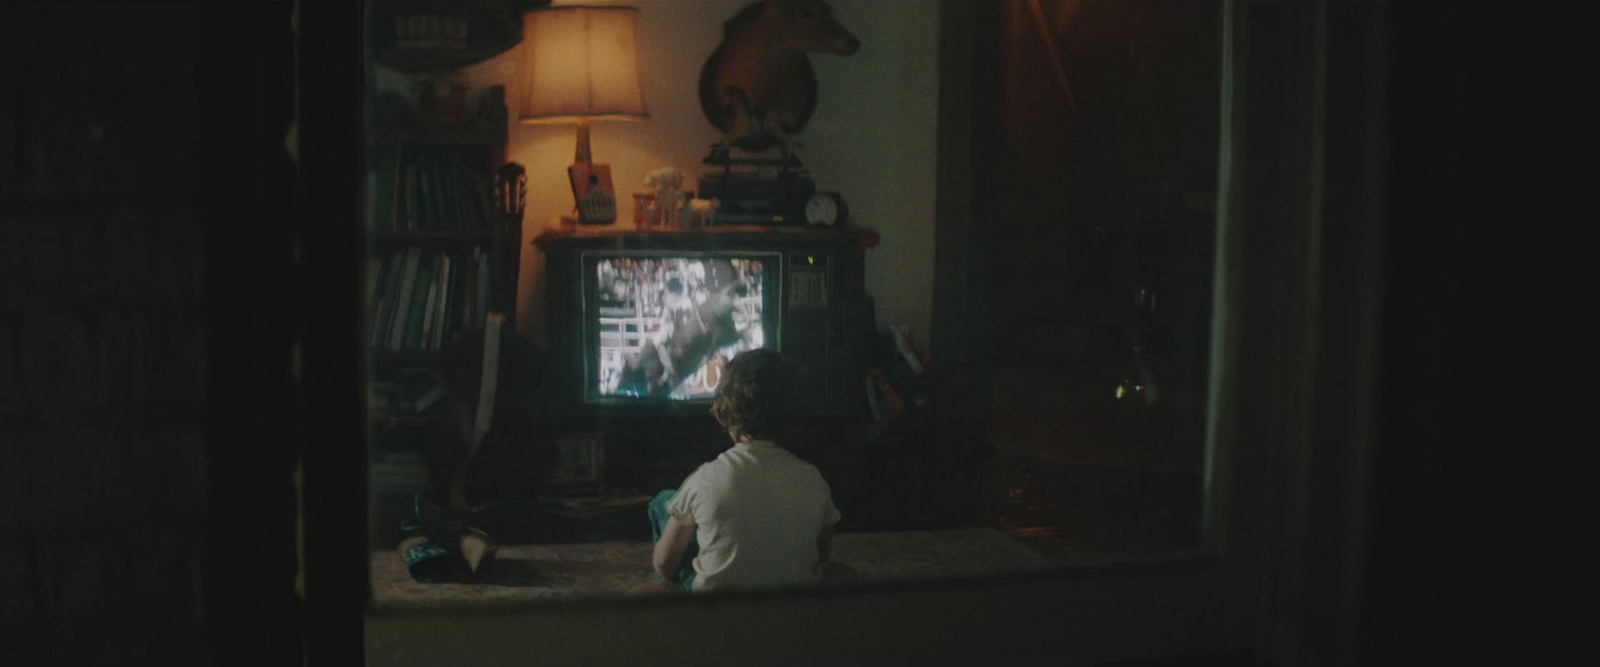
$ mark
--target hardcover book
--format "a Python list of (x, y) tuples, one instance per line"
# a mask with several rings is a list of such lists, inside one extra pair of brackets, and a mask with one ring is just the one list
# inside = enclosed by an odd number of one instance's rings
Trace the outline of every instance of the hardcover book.
[(411, 302), (410, 296), (416, 282), (419, 266), (421, 249), (413, 247), (406, 251), (405, 265), (402, 279), (394, 296), (395, 300), (394, 313), (389, 320), (388, 346), (392, 350), (401, 350), (404, 342), (405, 324), (408, 320)]
[(439, 277), (437, 283), (438, 297), (434, 312), (432, 334), (428, 344), (430, 350), (441, 350), (449, 322), (446, 318), (452, 262), (449, 253), (441, 253), (440, 258), (441, 265)]
[(432, 283), (436, 269), (432, 256), (423, 256), (420, 261), (415, 283), (411, 291), (410, 303), (406, 315), (401, 346), (397, 349), (417, 349), (421, 341), (422, 326), (424, 322), (428, 288)]

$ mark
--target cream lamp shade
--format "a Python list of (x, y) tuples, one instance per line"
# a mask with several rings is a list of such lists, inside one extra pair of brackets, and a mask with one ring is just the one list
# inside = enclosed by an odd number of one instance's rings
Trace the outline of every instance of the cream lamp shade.
[(616, 202), (609, 165), (593, 163), (590, 147), (590, 123), (595, 120), (641, 120), (649, 118), (643, 99), (639, 63), (637, 8), (569, 6), (531, 11), (524, 15), (524, 96), (518, 118), (521, 123), (575, 123), (577, 138), (574, 163), (567, 170), (575, 202), (575, 222), (590, 224), (609, 224), (616, 219)]
[(650, 118), (643, 99), (638, 54), (638, 12), (636, 8), (570, 6), (537, 10), (526, 13), (524, 21), (524, 97), (518, 120), (524, 123), (553, 123), (589, 120), (642, 120)]

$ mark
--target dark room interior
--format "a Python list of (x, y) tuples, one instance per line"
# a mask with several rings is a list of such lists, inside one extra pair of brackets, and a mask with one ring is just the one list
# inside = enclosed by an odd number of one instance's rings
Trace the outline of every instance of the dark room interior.
[[(587, 164), (588, 118), (573, 161), (573, 126), (536, 122), (530, 15), (554, 7), (631, 3), (524, 0), (449, 3), (5, 3), (0, 15), (0, 449), (0, 664), (911, 664), (1258, 665), (1431, 664), (1469, 651), (1445, 622), (1455, 600), (1440, 564), (1447, 520), (1464, 511), (1446, 482), (1448, 447), (1477, 428), (1466, 412), (1463, 278), (1469, 243), (1466, 142), (1468, 78), (1512, 63), (1471, 51), (1482, 7), (1470, 3), (1225, 0), (831, 0), (861, 51), (813, 53), (818, 109), (796, 150), (836, 220), (740, 223), (742, 200), (724, 190), (713, 215), (689, 205), (718, 186), (715, 140), (690, 81), (741, 2), (637, 1), (644, 122), (594, 124), (594, 164), (615, 173), (615, 221), (595, 224), (568, 166)], [(651, 574), (645, 502), (730, 446), (704, 396), (626, 387), (639, 355), (598, 282), (641, 258), (700, 258), (738, 255), (743, 337), (801, 360), (805, 385), (793, 452), (820, 470), (840, 511), (839, 558), (865, 577), (856, 585), (654, 598), (621, 594)], [(492, 538), (499, 551), (447, 584), (421, 580), (405, 559), (419, 500)], [(445, 228), (401, 203), (408, 156), (447, 194), (459, 176), (482, 229)], [(404, 33), (407, 15), (457, 17), (471, 53), (423, 63)], [(644, 205), (667, 196), (645, 172), (663, 164), (683, 169), (684, 211)], [(437, 298), (390, 295), (408, 264), (437, 282)], [(725, 363), (714, 349), (676, 392), (712, 376)], [(393, 309), (427, 302), (423, 339)]]

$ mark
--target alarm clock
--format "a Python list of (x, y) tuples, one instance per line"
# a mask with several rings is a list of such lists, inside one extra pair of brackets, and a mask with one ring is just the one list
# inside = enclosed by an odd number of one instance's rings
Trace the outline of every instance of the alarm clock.
[(810, 226), (824, 226), (831, 227), (843, 225), (849, 219), (847, 207), (842, 196), (836, 192), (817, 192), (807, 199), (804, 210), (806, 224)]

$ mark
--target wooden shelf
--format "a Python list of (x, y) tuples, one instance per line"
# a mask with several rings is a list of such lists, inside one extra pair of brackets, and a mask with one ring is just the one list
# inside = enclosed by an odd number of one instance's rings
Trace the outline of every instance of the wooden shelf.
[(545, 244), (565, 240), (598, 239), (650, 239), (654, 241), (682, 240), (686, 242), (701, 242), (714, 239), (732, 241), (763, 240), (783, 240), (803, 242), (841, 242), (856, 241), (864, 248), (876, 247), (880, 239), (878, 232), (870, 228), (850, 225), (840, 228), (824, 228), (799, 226), (721, 225), (700, 229), (679, 230), (675, 229), (641, 229), (629, 224), (619, 223), (612, 225), (580, 226), (570, 229), (547, 229), (532, 240), (531, 245), (545, 249)]
[[(369, 150), (368, 178), (376, 185), (364, 232), (368, 258), (378, 275), (370, 276), (373, 302), (365, 304), (366, 327), (379, 326), (392, 338), (396, 326), (416, 340), (437, 341), (438, 330), (421, 337), (416, 330), (416, 313), (426, 312), (423, 322), (436, 321), (443, 334), (441, 348), (448, 348), (464, 332), (483, 325), (478, 311), (500, 313), (515, 322), (516, 277), (522, 251), (519, 227), (484, 197), (503, 165), (506, 131), (503, 87), (492, 86), (482, 92), (477, 111), (462, 122), (448, 126), (372, 120), (365, 137)], [(395, 351), (381, 345), (368, 348), (372, 372), (379, 375), (400, 369), (436, 367), (443, 359), (442, 350), (413, 348)], [(404, 313), (410, 317), (404, 322), (393, 321)]]

